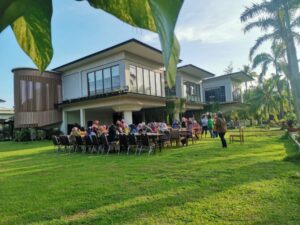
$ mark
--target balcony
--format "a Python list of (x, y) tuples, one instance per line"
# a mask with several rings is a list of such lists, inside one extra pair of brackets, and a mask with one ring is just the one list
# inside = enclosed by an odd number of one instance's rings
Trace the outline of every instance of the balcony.
[(187, 102), (194, 103), (202, 103), (201, 98), (201, 96), (191, 95), (186, 95), (185, 97)]

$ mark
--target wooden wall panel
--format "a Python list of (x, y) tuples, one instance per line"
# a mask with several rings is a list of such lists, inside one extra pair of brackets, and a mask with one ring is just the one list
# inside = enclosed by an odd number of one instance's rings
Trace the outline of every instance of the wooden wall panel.
[[(61, 103), (62, 99), (58, 98), (62, 95), (57, 93), (62, 86), (61, 75), (55, 72), (46, 72), (40, 73), (40, 71), (33, 69), (23, 68), (13, 70), (14, 76), (14, 87), (15, 117), (15, 128), (28, 127), (42, 127), (62, 122), (62, 114), (60, 109), (58, 109), (57, 104)], [(40, 90), (36, 88), (41, 86)], [(25, 101), (21, 101), (22, 97)], [(20, 85), (22, 81), (23, 85)], [(25, 89), (22, 91), (23, 87)]]

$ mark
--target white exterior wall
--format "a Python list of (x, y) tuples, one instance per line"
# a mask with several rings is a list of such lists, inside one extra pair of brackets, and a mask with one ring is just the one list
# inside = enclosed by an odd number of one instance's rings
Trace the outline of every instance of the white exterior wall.
[(130, 87), (129, 82), (130, 84), (130, 78), (129, 80), (130, 74), (130, 65), (131, 65), (143, 68), (144, 69), (152, 70), (152, 71), (161, 73), (162, 81), (162, 96), (165, 97), (165, 89), (164, 72), (163, 65), (154, 62), (146, 59), (140, 56), (139, 56), (126, 52), (125, 55), (125, 61), (124, 59), (125, 65), (124, 63), (125, 71), (125, 77), (124, 75), (125, 81), (125, 85), (129, 87)]
[(94, 62), (88, 63), (71, 70), (64, 72), (62, 78), (63, 100), (67, 100), (79, 98), (88, 96), (87, 79), (87, 73), (97, 70), (117, 65), (119, 65), (120, 73), (120, 86), (125, 86), (125, 72), (124, 67), (125, 69), (124, 58), (124, 53), (120, 53), (115, 55), (98, 60)]
[(112, 123), (113, 121), (113, 111), (111, 110), (100, 110), (96, 111), (94, 110), (92, 111), (86, 110), (85, 115), (86, 113), (86, 119), (85, 117), (86, 122), (90, 121), (99, 120), (100, 124), (107, 124), (107, 125)]
[(231, 102), (233, 101), (232, 90), (232, 82), (230, 78), (228, 78), (224, 77), (226, 78), (222, 78), (214, 79), (204, 80), (202, 84), (202, 94), (204, 102), (205, 100), (205, 90), (215, 88), (222, 86), (225, 86), (225, 88), (226, 102)]
[(67, 124), (76, 124), (74, 123), (80, 124), (80, 111), (78, 110), (76, 111), (72, 111), (67, 113)]

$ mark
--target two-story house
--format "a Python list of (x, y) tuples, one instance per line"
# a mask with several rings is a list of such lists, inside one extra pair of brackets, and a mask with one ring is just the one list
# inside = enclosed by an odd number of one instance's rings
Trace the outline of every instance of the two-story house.
[[(214, 88), (226, 89), (225, 99), (220, 98), (218, 93), (213, 101), (233, 101), (234, 85), (238, 83), (239, 79), (245, 81), (245, 76), (225, 75), (220, 78), (211, 73), (193, 65), (187, 65), (178, 68), (175, 87), (170, 89), (166, 87), (162, 55), (161, 51), (139, 41), (132, 39), (127, 41), (87, 56), (58, 67), (40, 74), (37, 70), (25, 68), (14, 69), (15, 99), (16, 118), (15, 127), (44, 127), (54, 125), (59, 126), (63, 132), (67, 133), (75, 123), (85, 127), (89, 126), (93, 120), (98, 119), (101, 123), (108, 124), (114, 122), (119, 119), (123, 118), (129, 123), (156, 121), (165, 119), (164, 109), (168, 101), (173, 98), (186, 99), (184, 111), (189, 112), (200, 111), (206, 104), (210, 103), (215, 93)], [(228, 85), (221, 80), (228, 80)]]

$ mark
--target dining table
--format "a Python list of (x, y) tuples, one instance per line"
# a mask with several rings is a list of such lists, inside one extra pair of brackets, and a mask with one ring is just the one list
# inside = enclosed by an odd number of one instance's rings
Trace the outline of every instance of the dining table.
[[(159, 150), (161, 153), (163, 146), (164, 142), (162, 138), (165, 135), (161, 133), (148, 132), (146, 133), (149, 138), (152, 139), (153, 142), (158, 144)], [(139, 133), (134, 134), (137, 136), (138, 136), (142, 135)]]

